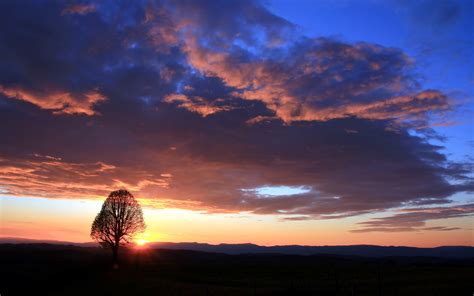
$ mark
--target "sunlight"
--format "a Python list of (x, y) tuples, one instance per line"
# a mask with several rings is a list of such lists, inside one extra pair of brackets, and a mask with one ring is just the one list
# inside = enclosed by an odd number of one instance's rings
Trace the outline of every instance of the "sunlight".
[(135, 236), (134, 243), (136, 248), (143, 248), (147, 247), (147, 244), (151, 242), (151, 235), (148, 233), (141, 233)]
[(139, 247), (144, 247), (149, 241), (145, 239), (139, 239), (135, 241), (136, 245)]

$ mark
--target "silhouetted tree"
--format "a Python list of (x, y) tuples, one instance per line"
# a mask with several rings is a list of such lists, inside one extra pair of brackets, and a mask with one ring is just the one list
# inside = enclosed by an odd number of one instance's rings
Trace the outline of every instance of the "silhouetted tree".
[(142, 210), (139, 204), (131, 193), (124, 189), (113, 191), (104, 202), (100, 211), (95, 218), (91, 230), (91, 237), (100, 243), (102, 247), (111, 249), (113, 253), (113, 261), (117, 264), (118, 256), (118, 251), (120, 246), (131, 242), (136, 234), (144, 231), (146, 227), (144, 222)]

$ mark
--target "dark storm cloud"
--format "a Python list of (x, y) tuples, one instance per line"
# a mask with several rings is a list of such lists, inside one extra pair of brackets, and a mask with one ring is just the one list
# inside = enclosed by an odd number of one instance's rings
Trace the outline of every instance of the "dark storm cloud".
[[(171, 1), (131, 2), (101, 1), (96, 3), (64, 4), (53, 2), (47, 4), (2, 2), (0, 21), (4, 29), (0, 34), (0, 137), (0, 186), (3, 191), (16, 195), (83, 197), (104, 195), (116, 187), (126, 186), (155, 206), (174, 206), (218, 212), (246, 211), (261, 214), (282, 214), (294, 219), (340, 218), (410, 204), (446, 204), (454, 193), (473, 190), (469, 164), (452, 164), (442, 152), (443, 147), (432, 145), (427, 138), (430, 115), (452, 109), (449, 98), (438, 90), (424, 90), (413, 74), (413, 62), (400, 50), (365, 43), (349, 44), (326, 38), (310, 39), (295, 33), (293, 25), (271, 13), (256, 1)], [(306, 186), (310, 192), (289, 196), (263, 197), (250, 190), (263, 185)], [(424, 133), (411, 134), (413, 127)]]

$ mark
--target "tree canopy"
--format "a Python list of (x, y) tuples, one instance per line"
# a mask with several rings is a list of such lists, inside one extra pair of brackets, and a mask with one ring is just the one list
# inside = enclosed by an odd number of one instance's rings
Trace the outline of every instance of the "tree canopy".
[(138, 202), (130, 192), (124, 189), (110, 192), (108, 197), (104, 202), (100, 211), (95, 218), (91, 228), (91, 237), (95, 240), (99, 242), (102, 247), (112, 249), (114, 262), (116, 262), (118, 257), (118, 250), (120, 246), (132, 242), (135, 235), (145, 230), (146, 226), (143, 217), (143, 212)]

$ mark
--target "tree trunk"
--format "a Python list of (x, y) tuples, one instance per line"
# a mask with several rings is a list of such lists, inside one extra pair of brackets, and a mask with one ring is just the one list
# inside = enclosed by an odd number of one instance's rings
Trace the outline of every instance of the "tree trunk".
[(112, 247), (113, 255), (113, 264), (116, 265), (118, 264), (118, 245)]

